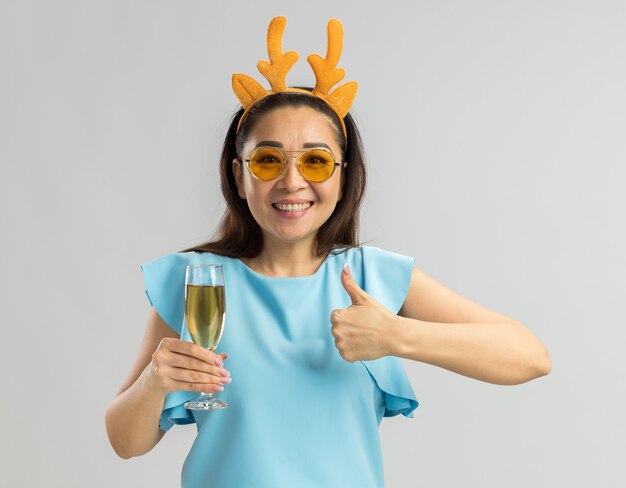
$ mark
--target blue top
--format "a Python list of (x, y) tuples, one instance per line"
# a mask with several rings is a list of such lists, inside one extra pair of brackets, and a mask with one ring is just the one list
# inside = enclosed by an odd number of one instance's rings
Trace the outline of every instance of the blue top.
[(232, 381), (216, 397), (229, 402), (229, 409), (204, 412), (186, 410), (182, 404), (198, 394), (180, 390), (167, 395), (160, 422), (161, 429), (168, 430), (174, 424), (196, 423), (198, 433), (184, 464), (182, 475), (182, 488), (211, 486), (245, 488), (252, 487), (293, 488), (322, 487), (363, 488), (384, 486), (383, 468), (378, 429), (383, 416), (403, 415), (409, 417), (418, 404), (399, 358), (389, 356), (371, 361), (346, 362), (339, 354), (330, 331), (332, 310), (351, 306), (350, 298), (341, 283), (340, 276), (344, 264), (348, 263), (355, 281), (369, 294), (394, 313), (399, 312), (408, 291), (414, 259), (370, 246), (363, 246), (338, 253), (332, 252), (313, 275), (289, 278), (269, 277), (255, 272), (240, 260), (209, 253), (194, 252), (170, 254), (142, 265), (148, 298), (164, 321), (185, 339), (190, 341), (184, 317), (184, 291), (185, 269), (188, 264), (223, 264), (226, 293), (226, 322), (218, 350), (229, 353), (224, 366), (231, 372)]

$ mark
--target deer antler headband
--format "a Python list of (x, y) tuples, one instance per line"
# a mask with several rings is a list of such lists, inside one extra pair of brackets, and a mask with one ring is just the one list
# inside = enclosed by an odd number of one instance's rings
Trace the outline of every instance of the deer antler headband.
[(342, 68), (337, 68), (343, 45), (343, 27), (340, 21), (336, 19), (329, 20), (327, 27), (328, 44), (325, 59), (317, 54), (308, 55), (307, 60), (312, 68), (316, 78), (316, 84), (312, 91), (295, 88), (287, 88), (285, 80), (287, 73), (299, 58), (299, 54), (294, 51), (282, 52), (282, 39), (287, 19), (279, 16), (272, 19), (268, 27), (267, 42), (269, 61), (260, 60), (257, 65), (259, 72), (270, 82), (271, 90), (267, 91), (261, 84), (251, 77), (244, 74), (233, 74), (232, 81), (233, 89), (244, 109), (237, 128), (238, 131), (249, 111), (258, 101), (267, 96), (281, 92), (297, 92), (306, 93), (323, 99), (338, 116), (343, 130), (344, 138), (347, 134), (343, 119), (347, 114), (357, 92), (358, 83), (354, 81), (346, 82), (330, 93), (330, 89), (344, 78), (346, 71)]

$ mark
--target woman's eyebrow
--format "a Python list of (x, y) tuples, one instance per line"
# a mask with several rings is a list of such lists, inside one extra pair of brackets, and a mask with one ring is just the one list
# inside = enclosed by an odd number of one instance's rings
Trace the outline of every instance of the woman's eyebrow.
[(304, 143), (303, 146), (305, 148), (315, 148), (322, 147), (327, 149), (331, 152), (331, 148), (326, 144), (321, 142), (311, 142), (309, 143)]
[(280, 148), (284, 147), (282, 143), (278, 141), (275, 141), (267, 140), (265, 141), (261, 141), (256, 144), (254, 148), (254, 149), (265, 146), (266, 147), (276, 147)]
[[(254, 148), (255, 149), (259, 147), (273, 147), (282, 148), (285, 146), (281, 142), (269, 140), (264, 140), (266, 141), (261, 141), (256, 144)], [(320, 142), (309, 142), (303, 144), (303, 148), (307, 149), (308, 148), (318, 148), (320, 147), (325, 148), (331, 151), (331, 148), (326, 143)]]

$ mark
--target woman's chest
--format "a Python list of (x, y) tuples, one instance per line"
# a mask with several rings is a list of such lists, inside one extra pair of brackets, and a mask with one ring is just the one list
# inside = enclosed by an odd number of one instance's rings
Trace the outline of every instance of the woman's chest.
[(341, 402), (346, 410), (363, 409), (374, 413), (377, 396), (376, 386), (364, 365), (359, 362), (347, 362), (340, 356), (331, 333), (330, 315), (333, 310), (351, 305), (346, 293), (336, 293), (319, 283), (296, 287), (278, 286), (261, 288), (245, 283), (227, 286), (225, 326), (217, 351), (229, 354), (224, 366), (230, 371), (232, 380), (218, 396), (232, 403), (249, 402), (251, 398), (265, 402), (278, 402), (285, 408), (302, 408), (314, 397), (326, 397), (329, 404)]

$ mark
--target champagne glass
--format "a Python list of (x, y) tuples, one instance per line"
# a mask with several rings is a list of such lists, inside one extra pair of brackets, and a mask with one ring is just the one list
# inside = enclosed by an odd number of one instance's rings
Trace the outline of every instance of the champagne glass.
[[(223, 266), (211, 264), (209, 265), (190, 265), (186, 268), (185, 291), (185, 315), (188, 331), (194, 343), (206, 348), (212, 352), (216, 349), (221, 337), (225, 320), (225, 293), (223, 273)], [(202, 393), (197, 399), (185, 403), (185, 408), (192, 410), (207, 410), (228, 408), (228, 403), (215, 398), (213, 393)]]

